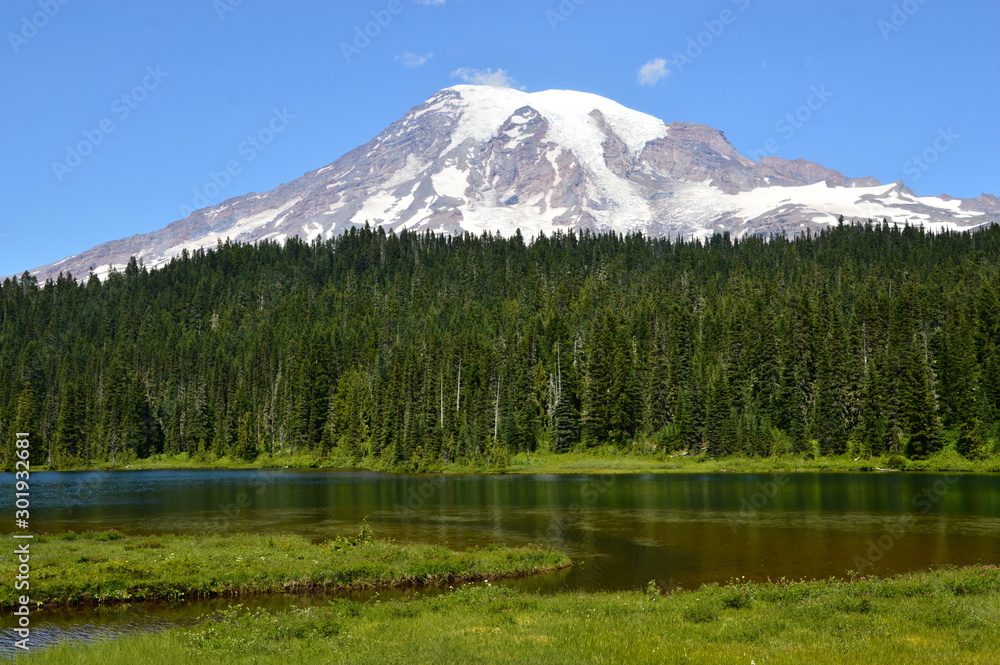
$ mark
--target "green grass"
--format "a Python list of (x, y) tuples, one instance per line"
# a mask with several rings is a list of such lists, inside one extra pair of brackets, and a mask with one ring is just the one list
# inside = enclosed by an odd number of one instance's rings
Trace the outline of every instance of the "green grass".
[(218, 457), (211, 455), (191, 455), (186, 452), (172, 454), (159, 454), (146, 458), (137, 458), (131, 457), (116, 463), (107, 462), (81, 463), (67, 466), (51, 467), (44, 465), (33, 465), (32, 469), (36, 471), (54, 470), (69, 471), (108, 470), (151, 470), (174, 469), (243, 469), (266, 468), (313, 468), (330, 465), (330, 461), (325, 461), (319, 457), (307, 454), (299, 455), (262, 455), (251, 461), (228, 457)]
[(363, 603), (338, 599), (325, 606), (274, 613), (233, 608), (208, 618), (195, 627), (88, 645), (67, 645), (16, 659), (20, 663), (117, 665), (155, 663), (164, 665), (330, 663), (374, 664), (411, 663), (548, 663), (647, 663), (801, 665), (948, 663), (967, 665), (992, 665), (1000, 661), (1000, 568), (974, 567), (913, 574), (897, 578), (730, 584), (664, 595), (656, 589), (621, 593), (537, 595), (491, 585), (464, 587), (436, 597)]
[[(38, 536), (32, 541), (31, 601), (56, 605), (193, 598), (262, 593), (392, 587), (508, 577), (555, 570), (570, 565), (569, 558), (551, 549), (535, 547), (510, 548), (498, 547), (475, 548), (460, 553), (433, 545), (403, 545), (374, 539), (366, 524), (358, 536), (315, 544), (303, 537), (290, 535), (125, 536), (116, 531)], [(0, 585), (0, 606), (13, 607), (16, 593), (13, 584)], [(16, 561), (6, 566), (5, 577), (14, 580)]]
[[(424, 464), (418, 470), (422, 472), (460, 474), (477, 473), (554, 474), (588, 473), (595, 474), (740, 472), (755, 473), (840, 471), (875, 471), (882, 469), (913, 471), (948, 471), (988, 473), (1000, 472), (1000, 455), (972, 461), (960, 455), (950, 446), (923, 460), (907, 460), (900, 457), (855, 458), (848, 455), (823, 457), (810, 455), (792, 454), (751, 458), (739, 456), (714, 458), (703, 455), (688, 456), (606, 448), (560, 454), (543, 452), (515, 454), (502, 468), (461, 464)], [(321, 457), (310, 455), (262, 456), (251, 462), (232, 458), (194, 457), (181, 453), (173, 455), (157, 455), (147, 459), (130, 460), (127, 464), (97, 464), (79, 467), (74, 470), (102, 469), (107, 470), (175, 469), (356, 468), (387, 472), (412, 472), (416, 469), (386, 466), (383, 460), (370, 459), (354, 460), (337, 457)]]
[(944, 450), (923, 460), (908, 460), (884, 457), (856, 459), (848, 456), (821, 457), (798, 455), (753, 458), (743, 457), (712, 458), (705, 456), (657, 456), (639, 453), (619, 452), (609, 450), (584, 453), (553, 454), (549, 453), (524, 453), (514, 456), (506, 469), (510, 473), (528, 474), (539, 473), (585, 473), (604, 474), (627, 473), (684, 473), (729, 472), (754, 473), (839, 471), (874, 471), (896, 467), (896, 470), (923, 471), (1000, 472), (1000, 457), (981, 460), (968, 460), (952, 450)]

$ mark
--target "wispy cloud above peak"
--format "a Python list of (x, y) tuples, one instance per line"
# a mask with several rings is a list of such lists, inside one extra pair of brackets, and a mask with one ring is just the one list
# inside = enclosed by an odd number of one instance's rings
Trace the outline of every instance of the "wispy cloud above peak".
[(483, 70), (471, 68), (459, 68), (451, 73), (451, 78), (457, 78), (466, 83), (477, 85), (487, 85), (501, 87), (524, 89), (504, 69), (498, 69), (494, 70), (490, 68)]
[(655, 86), (669, 75), (670, 71), (667, 67), (667, 61), (662, 58), (657, 58), (649, 61), (639, 69), (638, 76), (639, 84), (643, 86)]
[(408, 68), (417, 68), (422, 66), (427, 63), (430, 59), (434, 57), (433, 53), (418, 54), (408, 51), (395, 57), (395, 60), (399, 62), (404, 66)]

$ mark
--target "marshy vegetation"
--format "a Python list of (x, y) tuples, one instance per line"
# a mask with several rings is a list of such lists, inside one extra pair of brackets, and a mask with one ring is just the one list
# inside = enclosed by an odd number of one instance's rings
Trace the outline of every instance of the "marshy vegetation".
[[(40, 604), (53, 605), (188, 599), (249, 594), (399, 587), (494, 579), (552, 571), (571, 565), (568, 557), (553, 550), (539, 547), (484, 547), (458, 552), (436, 545), (407, 545), (375, 539), (366, 524), (357, 536), (314, 542), (297, 535), (263, 535), (259, 534), (126, 536), (116, 531), (92, 532), (37, 536), (33, 541), (32, 601)], [(13, 607), (16, 594), (12, 584), (0, 586), (0, 607)], [(7, 573), (13, 580), (15, 563)]]

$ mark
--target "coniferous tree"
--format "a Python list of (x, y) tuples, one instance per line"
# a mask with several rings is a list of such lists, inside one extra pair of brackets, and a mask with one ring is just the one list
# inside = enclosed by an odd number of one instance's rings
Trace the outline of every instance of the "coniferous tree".
[(85, 414), (83, 408), (82, 398), (76, 384), (69, 383), (63, 388), (50, 455), (50, 462), (58, 464), (71, 464), (86, 460), (84, 425)]
[(580, 442), (580, 429), (579, 404), (574, 385), (564, 372), (559, 382), (559, 391), (555, 411), (555, 452), (567, 452)]
[(911, 458), (922, 459), (940, 449), (941, 443), (940, 425), (937, 414), (937, 406), (933, 391), (930, 370), (926, 365), (918, 348), (912, 348), (909, 353), (900, 378), (902, 401), (902, 419), (908, 439), (907, 453)]

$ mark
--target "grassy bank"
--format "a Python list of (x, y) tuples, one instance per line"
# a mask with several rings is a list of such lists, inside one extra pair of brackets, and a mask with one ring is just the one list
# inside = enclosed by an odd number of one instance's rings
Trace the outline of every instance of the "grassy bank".
[(540, 596), (494, 586), (465, 587), (437, 597), (360, 604), (340, 599), (328, 606), (277, 613), (228, 610), (192, 628), (86, 646), (61, 647), (17, 660), (24, 663), (109, 665), (143, 663), (179, 664), (396, 663), (648, 663), (796, 665), (947, 663), (972, 665), (1000, 663), (1000, 569), (993, 566), (928, 572), (888, 579), (750, 584), (738, 582), (663, 596), (654, 586), (644, 592)]
[[(35, 537), (32, 543), (32, 601), (60, 605), (208, 597), (244, 594), (409, 586), (454, 581), (483, 580), (551, 571), (570, 565), (566, 556), (546, 548), (514, 548), (490, 547), (459, 552), (432, 545), (403, 545), (374, 539), (365, 525), (358, 536), (315, 544), (300, 536), (239, 534), (222, 536), (125, 536), (115, 531)], [(0, 586), (0, 606), (13, 607), (15, 596), (13, 584)], [(7, 579), (15, 579), (15, 564), (10, 563), (6, 571)]]
[(923, 460), (907, 460), (897, 457), (855, 458), (847, 456), (830, 456), (826, 457), (797, 455), (750, 458), (746, 457), (666, 456), (606, 452), (554, 454), (537, 453), (515, 455), (506, 468), (506, 472), (523, 474), (542, 473), (676, 473), (731, 472), (760, 473), (783, 472), (856, 471), (875, 472), (884, 471), (965, 472), (1000, 473), (1000, 458), (970, 460), (951, 450), (944, 450)]
[(63, 469), (70, 470), (230, 469), (297, 468), (351, 468), (387, 472), (425, 472), (459, 474), (476, 473), (510, 473), (523, 474), (578, 473), (611, 474), (622, 473), (789, 472), (848, 471), (904, 471), (986, 473), (1000, 473), (1000, 456), (974, 460), (963, 457), (952, 449), (945, 449), (922, 460), (908, 460), (898, 456), (865, 458), (842, 456), (785, 455), (749, 458), (740, 456), (724, 457), (669, 455), (625, 451), (608, 448), (581, 452), (558, 454), (542, 452), (516, 454), (499, 466), (479, 466), (459, 463), (422, 465), (418, 468), (390, 466), (378, 459), (355, 459), (306, 455), (288, 456), (262, 456), (253, 461), (235, 459), (191, 456), (186, 453), (131, 460), (126, 464), (101, 464)]

